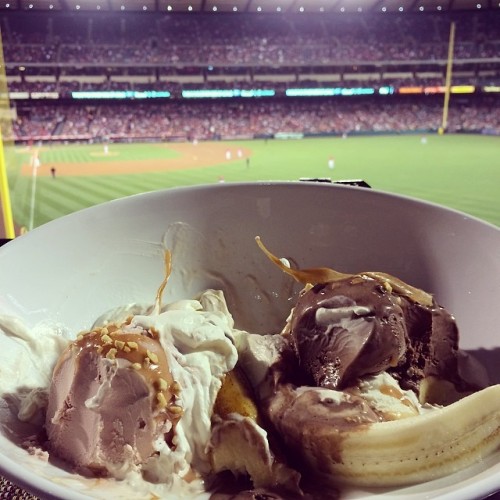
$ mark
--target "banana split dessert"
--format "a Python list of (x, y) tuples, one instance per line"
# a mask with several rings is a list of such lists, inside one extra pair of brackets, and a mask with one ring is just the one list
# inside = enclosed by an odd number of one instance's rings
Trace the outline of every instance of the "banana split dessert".
[[(166, 251), (166, 273), (153, 305), (122, 308), (110, 314), (71, 341), (57, 342), (49, 386), (35, 389), (19, 400), (19, 418), (28, 419), (25, 409), (37, 405), (44, 418), (38, 446), (60, 465), (82, 476), (130, 484), (130, 498), (338, 498), (345, 487), (392, 488), (433, 480), (463, 469), (500, 449), (500, 386), (489, 386), (481, 366), (459, 348), (459, 334), (454, 318), (427, 293), (379, 271), (348, 275), (326, 268), (299, 270), (270, 253), (257, 237), (259, 247), (277, 267), (302, 284), (302, 290), (281, 331), (255, 335), (236, 328), (221, 290), (207, 290), (194, 298), (162, 305), (161, 297), (170, 273), (171, 257)], [(27, 336), (0, 319), (0, 328), (24, 342)], [(3, 381), (0, 376), (0, 390), (5, 393)]]

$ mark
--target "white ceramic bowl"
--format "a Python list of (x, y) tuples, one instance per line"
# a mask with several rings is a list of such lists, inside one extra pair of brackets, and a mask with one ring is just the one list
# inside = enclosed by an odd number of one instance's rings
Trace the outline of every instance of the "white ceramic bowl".
[[(421, 201), (362, 188), (307, 182), (277, 183), (225, 184), (160, 191), (117, 200), (58, 219), (14, 240), (0, 249), (0, 314), (18, 316), (30, 327), (49, 321), (64, 325), (73, 333), (88, 328), (99, 315), (114, 307), (133, 302), (152, 302), (163, 276), (163, 247), (173, 250), (173, 271), (164, 299), (187, 298), (207, 287), (223, 288), (238, 326), (256, 332), (269, 332), (280, 328), (291, 306), (289, 299), (290, 279), (270, 263), (254, 242), (257, 234), (276, 255), (291, 258), (301, 267), (328, 266), (344, 272), (385, 271), (435, 294), (439, 302), (455, 314), (461, 331), (461, 346), (474, 352), (486, 365), (494, 382), (500, 382), (498, 308), (500, 301), (500, 229), (461, 213)], [(44, 497), (66, 498), (117, 497), (109, 486), (82, 481), (27, 453), (9, 439), (4, 431), (0, 436), (0, 473)], [(500, 452), (488, 460), (470, 469), (437, 481), (375, 494), (392, 498), (440, 498), (467, 499), (485, 496), (500, 489)], [(0, 365), (21, 347), (0, 331)], [(371, 497), (375, 491), (348, 491), (345, 498)]]

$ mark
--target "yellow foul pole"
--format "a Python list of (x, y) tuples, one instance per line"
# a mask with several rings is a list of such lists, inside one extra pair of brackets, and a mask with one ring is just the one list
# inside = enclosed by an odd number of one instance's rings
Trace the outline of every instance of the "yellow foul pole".
[(443, 110), (441, 129), (443, 132), (446, 131), (448, 124), (448, 112), (450, 96), (451, 88), (452, 70), (453, 62), (453, 58), (455, 35), (455, 23), (452, 21), (450, 29), (448, 52), (446, 75), (445, 86), (445, 94)]
[(15, 232), (12, 213), (10, 196), (4, 150), (4, 140), (7, 131), (7, 137), (12, 136), (11, 112), (9, 102), (3, 51), (2, 37), (0, 31), (0, 197), (5, 237), (11, 239), (15, 238)]
[(0, 197), (2, 205), (2, 210), (5, 233), (5, 237), (12, 240), (15, 236), (15, 232), (12, 213), (9, 189), (5, 161), (2, 135), (0, 126)]

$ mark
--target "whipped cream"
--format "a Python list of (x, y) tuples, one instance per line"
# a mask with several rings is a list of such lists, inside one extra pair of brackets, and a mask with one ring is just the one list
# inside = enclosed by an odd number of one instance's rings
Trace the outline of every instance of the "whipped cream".
[[(174, 380), (178, 382), (181, 388), (179, 405), (185, 410), (176, 427), (175, 451), (171, 450), (163, 439), (159, 439), (156, 444), (156, 449), (159, 453), (158, 458), (147, 462), (146, 467), (149, 476), (156, 482), (167, 482), (176, 474), (185, 475), (193, 465), (199, 472), (208, 472), (209, 468), (206, 451), (206, 447), (210, 439), (212, 411), (217, 394), (222, 384), (222, 376), (236, 366), (238, 355), (232, 340), (232, 318), (227, 312), (222, 292), (210, 290), (203, 293), (198, 300), (182, 300), (169, 305), (158, 315), (135, 316), (131, 324), (158, 331), (160, 342), (166, 353), (169, 366)], [(210, 310), (204, 310), (202, 303), (206, 305)]]

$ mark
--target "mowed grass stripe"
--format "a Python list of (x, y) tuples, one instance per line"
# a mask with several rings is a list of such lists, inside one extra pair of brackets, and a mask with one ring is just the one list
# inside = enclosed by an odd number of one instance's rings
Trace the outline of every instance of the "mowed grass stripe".
[(93, 150), (92, 146), (57, 146), (41, 152), (40, 157), (41, 161), (45, 165), (55, 164), (53, 166), (57, 167), (57, 163), (92, 163), (96, 161), (96, 159), (92, 154)]
[(41, 183), (37, 193), (37, 211), (44, 220), (51, 220), (58, 211), (65, 214), (104, 202), (114, 198), (117, 193), (110, 193), (108, 189), (87, 189), (81, 183), (69, 181), (64, 183), (61, 179), (56, 182), (52, 181)]
[[(46, 178), (39, 185), (36, 200), (37, 221), (44, 223), (57, 217), (114, 199), (141, 192), (142, 188), (128, 185), (122, 181), (112, 177), (106, 178), (98, 177), (66, 177), (55, 180)], [(25, 221), (25, 226), (30, 222)]]
[[(424, 144), (419, 135), (403, 136), (350, 137), (346, 140), (339, 138), (308, 139), (296, 141), (242, 141), (226, 143), (232, 150), (239, 146), (252, 150), (249, 169), (244, 160), (224, 162), (209, 167), (175, 171), (141, 172), (119, 176), (87, 176), (63, 178), (74, 190), (69, 195), (68, 204), (88, 203), (93, 204), (132, 194), (177, 186), (214, 183), (223, 178), (226, 182), (264, 180), (297, 180), (301, 177), (330, 177), (335, 180), (360, 178), (365, 180), (375, 189), (411, 196), (449, 206), (500, 225), (500, 137), (456, 135), (444, 136), (431, 135)], [(19, 179), (13, 191), (16, 218), (19, 210), (25, 213), (25, 205), (30, 193), (29, 180)], [(169, 146), (127, 144), (120, 151), (132, 157), (140, 158), (149, 150), (155, 149), (166, 155)], [(58, 153), (75, 149), (74, 153), (93, 160), (89, 152), (100, 146), (69, 146)], [(335, 156), (336, 164), (334, 171), (328, 169), (327, 162), (330, 155)], [(52, 195), (64, 197), (64, 193)]]
[(150, 172), (145, 172), (141, 174), (134, 174), (120, 177), (122, 183), (130, 188), (129, 194), (136, 194), (145, 192), (154, 191), (177, 186), (205, 183), (206, 173), (200, 174), (197, 169), (189, 170)]
[(65, 178), (66, 183), (74, 189), (84, 192), (89, 198), (94, 198), (100, 200), (109, 200), (128, 192), (123, 187), (123, 183), (118, 178), (106, 180), (100, 176), (92, 177), (94, 176), (84, 176), (82, 177), (69, 177)]
[(88, 198), (98, 200), (99, 203), (113, 199), (119, 198), (146, 191), (153, 190), (157, 187), (157, 182), (148, 182), (148, 179), (138, 175), (132, 176), (93, 176), (71, 177), (65, 177), (64, 180), (66, 185), (70, 186), (77, 191), (76, 196), (84, 197), (79, 192), (85, 192)]
[(57, 163), (91, 163), (96, 160), (91, 156), (88, 148), (75, 146), (67, 148), (59, 146), (40, 152), (40, 159), (43, 165), (51, 167), (53, 166), (57, 168)]
[(59, 195), (55, 196), (53, 189), (46, 189), (46, 186), (41, 186), (37, 193), (36, 202), (36, 214), (45, 220), (50, 220), (58, 213), (65, 214), (80, 210), (81, 209), (99, 202), (97, 198), (81, 197), (74, 191), (70, 189), (61, 191)]
[(78, 163), (85, 164), (97, 162), (136, 161), (155, 159), (169, 159), (178, 157), (180, 154), (164, 145), (152, 144), (111, 144), (109, 147), (109, 153), (105, 155), (103, 145), (79, 146), (62, 147), (58, 146), (50, 147), (40, 153), (40, 158), (43, 164), (48, 165), (53, 163), (56, 168), (58, 163)]
[(85, 186), (79, 183), (73, 183), (69, 181), (63, 183), (61, 182), (49, 184), (50, 183), (44, 183), (44, 193), (47, 197), (52, 198), (56, 201), (63, 200), (68, 200), (68, 203), (73, 204), (77, 203), (83, 205), (92, 204), (101, 199), (106, 199), (100, 191), (94, 189), (90, 190), (86, 189)]
[(146, 172), (142, 174), (133, 174), (125, 176), (121, 176), (121, 181), (123, 185), (127, 190), (125, 194), (129, 195), (156, 190), (161, 186), (162, 180), (162, 173), (160, 172), (156, 173), (152, 172)]
[[(45, 190), (45, 186), (39, 186), (35, 200), (35, 226), (52, 220), (57, 213), (64, 215), (80, 210), (82, 206), (78, 201), (78, 199), (64, 196), (55, 197), (52, 191)], [(26, 220), (24, 224), (28, 227), (30, 221)]]
[(180, 186), (196, 185), (201, 184), (208, 184), (217, 182), (222, 175), (225, 179), (226, 174), (223, 168), (210, 166), (202, 169), (196, 169), (173, 171), (166, 173), (163, 182), (163, 187), (168, 188)]
[[(55, 219), (55, 214), (59, 213), (59, 217), (75, 212), (79, 210), (79, 208), (73, 208), (73, 209), (68, 206), (61, 208), (53, 207), (49, 207), (43, 200), (39, 199), (35, 202), (34, 222), (33, 220), (34, 227), (44, 224), (51, 221)], [(29, 219), (25, 222), (24, 226), (29, 227), (31, 221)]]
[[(98, 181), (102, 187), (106, 187), (112, 199), (123, 197), (142, 192), (149, 191), (154, 189), (155, 183), (151, 182), (147, 174), (140, 175), (114, 176), (99, 177)], [(89, 189), (93, 189), (90, 186)]]

